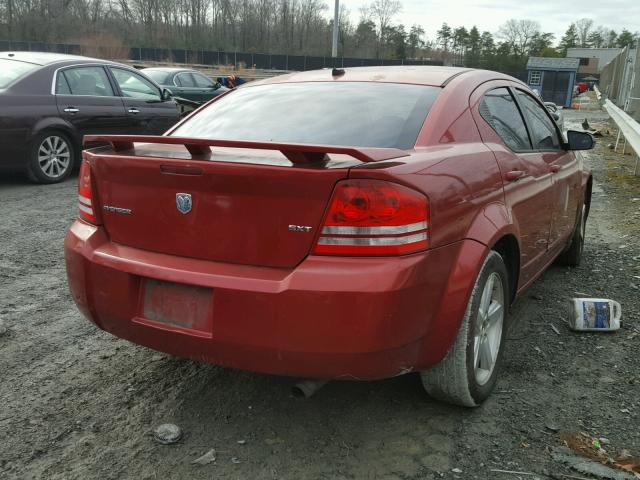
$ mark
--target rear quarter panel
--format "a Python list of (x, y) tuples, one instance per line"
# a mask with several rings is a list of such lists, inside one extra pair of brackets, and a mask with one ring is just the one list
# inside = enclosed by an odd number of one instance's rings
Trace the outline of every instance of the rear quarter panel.
[(7, 167), (22, 166), (26, 164), (31, 138), (44, 128), (61, 123), (66, 127), (58, 115), (55, 99), (52, 95), (42, 94), (24, 95), (6, 91), (0, 98), (0, 147), (2, 151), (0, 158), (0, 166)]
[(477, 84), (462, 82), (457, 86), (445, 89), (432, 110), (418, 139), (418, 144), (409, 159), (385, 168), (365, 167), (352, 169), (349, 176), (376, 178), (401, 183), (424, 193), (429, 198), (430, 214), (429, 225), (430, 247), (435, 250), (457, 243), (457, 254), (446, 268), (433, 268), (432, 273), (444, 283), (438, 303), (426, 305), (416, 298), (416, 308), (422, 309), (425, 318), (432, 317), (431, 323), (423, 341), (423, 361), (426, 366), (437, 363), (444, 357), (455, 338), (477, 275), (490, 248), (503, 236), (509, 234), (517, 235), (505, 205), (502, 176), (493, 153), (482, 141), (470, 111), (469, 97)]

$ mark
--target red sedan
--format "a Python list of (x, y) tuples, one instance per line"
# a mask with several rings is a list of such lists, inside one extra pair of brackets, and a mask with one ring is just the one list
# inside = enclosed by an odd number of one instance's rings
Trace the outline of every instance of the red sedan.
[(593, 138), (587, 133), (569, 131), (566, 142), (546, 108), (525, 85), (511, 77), (488, 71), (438, 67), (377, 67), (297, 73), (252, 83), (214, 99), (162, 136), (85, 136), (85, 145), (104, 145), (84, 151), (79, 182), (79, 218), (68, 230), (65, 249), (69, 285), (78, 307), (96, 326), (130, 341), (179, 356), (252, 371), (322, 379), (376, 379), (418, 371), (430, 396), (464, 406), (479, 405), (496, 383), (511, 302), (557, 258), (574, 267), (580, 262), (593, 180), (574, 150), (593, 148)]

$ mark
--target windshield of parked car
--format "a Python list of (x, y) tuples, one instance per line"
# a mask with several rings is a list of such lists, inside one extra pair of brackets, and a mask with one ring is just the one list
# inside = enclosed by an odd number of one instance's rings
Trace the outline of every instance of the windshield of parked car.
[(364, 82), (304, 82), (251, 86), (243, 87), (221, 98), (188, 119), (171, 134), (175, 136), (198, 138), (316, 144), (368, 147), (413, 148), (420, 130), (431, 107), (441, 89), (430, 86)]
[(7, 59), (0, 59), (0, 89), (6, 88), (10, 85), (30, 72), (40, 67), (40, 65)]
[(170, 73), (162, 70), (152, 70), (144, 69), (141, 71), (157, 83), (161, 85), (167, 85), (167, 78)]

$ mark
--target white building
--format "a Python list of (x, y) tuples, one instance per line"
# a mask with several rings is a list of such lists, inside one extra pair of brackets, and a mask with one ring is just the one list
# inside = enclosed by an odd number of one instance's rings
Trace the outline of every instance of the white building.
[[(604, 67), (616, 57), (623, 49), (619, 48), (568, 48), (566, 58), (579, 58), (581, 68), (578, 73), (600, 73)], [(597, 59), (597, 62), (592, 61), (589, 59)], [(588, 67), (592, 66), (593, 70)]]

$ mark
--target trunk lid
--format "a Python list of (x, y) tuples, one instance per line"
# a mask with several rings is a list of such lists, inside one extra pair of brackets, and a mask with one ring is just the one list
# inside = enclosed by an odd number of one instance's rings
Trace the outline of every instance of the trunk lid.
[(348, 176), (349, 167), (361, 162), (340, 153), (330, 161), (294, 163), (287, 159), (301, 155), (267, 149), (217, 148), (214, 153), (206, 153), (207, 148), (186, 145), (192, 154), (185, 152), (184, 146), (150, 144), (135, 146), (111, 142), (112, 137), (86, 137), (84, 141), (108, 141), (113, 145), (85, 151), (85, 157), (91, 164), (103, 225), (113, 242), (150, 251), (222, 262), (285, 268), (294, 267), (307, 256), (311, 248), (336, 182)]
[[(393, 149), (352, 149), (348, 147), (337, 147), (182, 139), (175, 137), (149, 137), (87, 136), (84, 143), (109, 142), (110, 146), (84, 152), (91, 164), (103, 225), (113, 242), (150, 251), (222, 262), (285, 268), (294, 267), (308, 255), (337, 181), (347, 177), (351, 166), (388, 157), (405, 156), (405, 152)], [(153, 142), (138, 145), (134, 142)], [(334, 158), (326, 156), (330, 150)]]
[[(100, 158), (94, 167), (104, 226), (113, 242), (162, 253), (225, 262), (276, 267), (294, 267), (308, 254), (335, 182), (347, 175), (348, 169), (317, 170), (265, 164), (261, 165), (225, 162), (189, 162), (189, 169), (174, 160), (110, 156)], [(131, 209), (130, 215), (104, 210), (104, 206)], [(310, 231), (289, 231), (289, 225), (311, 227)]]

